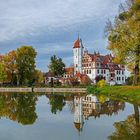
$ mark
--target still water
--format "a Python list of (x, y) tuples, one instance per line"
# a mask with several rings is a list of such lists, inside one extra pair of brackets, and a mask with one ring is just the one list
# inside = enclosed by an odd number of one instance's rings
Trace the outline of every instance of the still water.
[(78, 95), (68, 94), (34, 94), (30, 93), (26, 94), (14, 93), (0, 93), (0, 140), (140, 140), (139, 106), (118, 100), (114, 100), (104, 96), (84, 95), (76, 94)]

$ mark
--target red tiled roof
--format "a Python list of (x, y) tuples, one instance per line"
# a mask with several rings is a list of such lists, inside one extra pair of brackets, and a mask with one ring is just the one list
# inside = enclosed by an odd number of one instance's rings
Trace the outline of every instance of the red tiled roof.
[(80, 40), (78, 38), (74, 43), (74, 47), (72, 48), (80, 48)]
[(74, 76), (81, 78), (82, 74), (80, 72), (76, 72), (78, 73)]
[(68, 68), (65, 68), (65, 73), (73, 73), (74, 72), (74, 68), (72, 67)]

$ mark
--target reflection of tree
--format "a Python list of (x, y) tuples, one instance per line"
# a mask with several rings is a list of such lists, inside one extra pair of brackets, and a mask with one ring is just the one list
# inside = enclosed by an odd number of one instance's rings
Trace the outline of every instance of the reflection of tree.
[(65, 100), (63, 99), (65, 99), (63, 95), (51, 95), (50, 99), (51, 111), (52, 113), (56, 114), (58, 110), (59, 111), (63, 111), (62, 110), (65, 105)]
[(33, 124), (35, 121), (37, 117), (37, 116), (35, 112), (35, 106), (37, 98), (36, 96), (30, 93), (31, 94), (18, 94), (20, 93), (15, 94), (11, 93), (13, 94), (1, 94), (0, 97), (0, 117), (5, 117), (10, 119), (14, 121), (16, 121), (24, 125), (31, 124)]
[(137, 105), (134, 105), (134, 113), (135, 111), (134, 115), (127, 116), (129, 117), (124, 121), (118, 122), (117, 121), (114, 125), (116, 129), (114, 133), (110, 136), (109, 137), (108, 136), (109, 140), (120, 140), (118, 139), (123, 140), (139, 140), (140, 138), (140, 125), (139, 116), (140, 118), (139, 114), (139, 110)]
[(31, 94), (27, 94), (25, 95), (21, 95), (18, 101), (18, 105), (17, 109), (18, 113), (18, 121), (23, 124), (33, 124), (35, 121), (37, 117), (36, 113), (35, 112), (35, 101), (38, 99), (34, 96), (36, 95)]

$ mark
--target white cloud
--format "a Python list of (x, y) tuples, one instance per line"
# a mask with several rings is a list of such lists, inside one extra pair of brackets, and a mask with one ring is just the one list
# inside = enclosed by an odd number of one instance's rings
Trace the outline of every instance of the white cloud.
[(119, 0), (116, 2), (113, 0), (75, 0), (42, 0), (41, 1), (33, 0), (0, 0), (0, 33), (1, 37), (0, 38), (0, 42), (4, 42), (10, 40), (14, 40), (26, 37), (27, 36), (33, 36), (40, 35), (42, 32), (53, 33), (58, 29), (66, 30), (70, 30), (71, 27), (77, 26), (81, 24), (87, 23), (92, 21), (99, 22), (100, 19), (114, 15), (114, 11), (116, 13), (118, 5), (115, 5), (124, 0)]

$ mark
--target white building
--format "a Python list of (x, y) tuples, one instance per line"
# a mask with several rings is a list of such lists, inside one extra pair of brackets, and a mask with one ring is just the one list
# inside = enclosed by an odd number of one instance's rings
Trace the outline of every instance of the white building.
[(78, 39), (75, 41), (73, 49), (74, 57), (74, 74), (76, 74), (78, 72), (82, 73), (82, 63), (83, 49), (84, 48), (82, 42), (81, 38), (80, 40), (78, 36)]
[(114, 57), (110, 54), (105, 55), (101, 55), (98, 51), (98, 53), (94, 52), (93, 54), (89, 53), (88, 50), (83, 50), (84, 48), (82, 42), (82, 40), (78, 38), (74, 43), (73, 50), (74, 56), (74, 75), (77, 73), (85, 74), (88, 75), (91, 80), (95, 83), (102, 79), (104, 79), (106, 82), (107, 83), (111, 85), (118, 84), (125, 84), (125, 67), (122, 65), (115, 64), (113, 61)]

